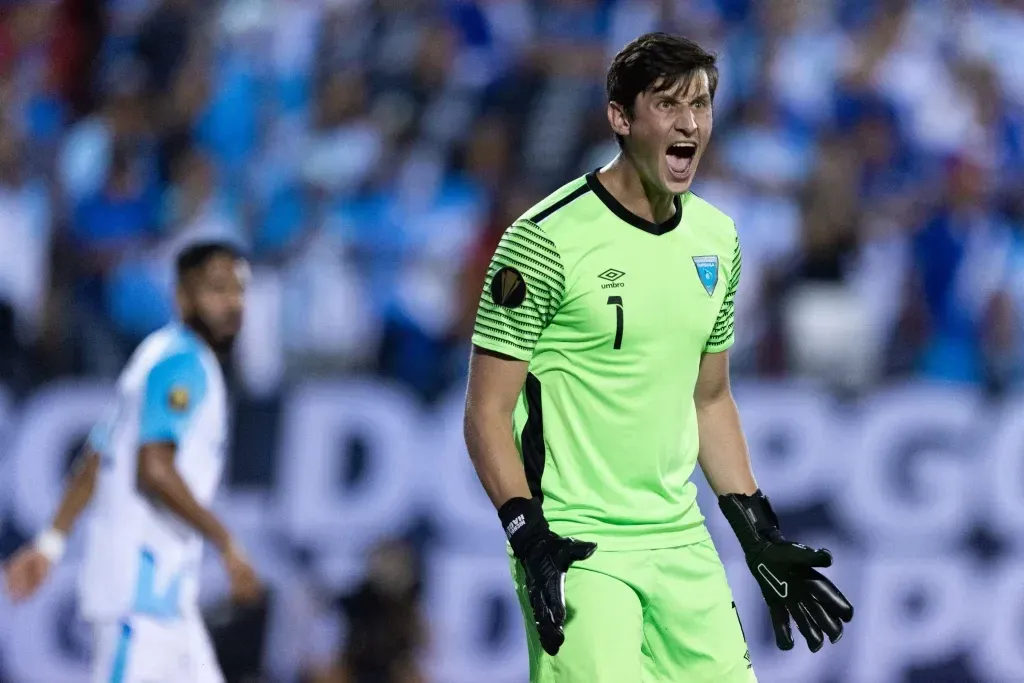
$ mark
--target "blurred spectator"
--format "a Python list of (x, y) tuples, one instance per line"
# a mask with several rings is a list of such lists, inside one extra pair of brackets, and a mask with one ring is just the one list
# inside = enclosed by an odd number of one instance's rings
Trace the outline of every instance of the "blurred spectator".
[(174, 74), (167, 90), (151, 93), (152, 103), (150, 110), (150, 121), (158, 141), (160, 181), (164, 183), (171, 182), (172, 166), (178, 157), (196, 143), (209, 108), (212, 86), (209, 72), (212, 61), (207, 50), (198, 47), (191, 52), (179, 71)]
[(911, 308), (917, 306), (930, 337), (919, 347), (918, 368), (926, 376), (966, 382), (978, 382), (988, 379), (995, 368), (1006, 366), (1001, 357), (1011, 351), (1001, 330), (1012, 328), (1008, 307), (1003, 305), (1013, 236), (1002, 218), (993, 208), (991, 194), (987, 187), (987, 170), (965, 158), (951, 160), (948, 166), (942, 203), (914, 236), (914, 281), (922, 298), (911, 297), (908, 303)]
[(52, 232), (49, 198), (45, 185), (40, 179), (27, 176), (20, 164), (25, 145), (11, 126), (0, 123), (0, 217), (4, 238), (4, 247), (0, 252), (0, 380), (10, 382), (12, 386), (23, 386), (28, 366), (24, 349), (33, 347), (39, 338), (48, 296), (49, 274), (48, 269)]
[(526, 0), (454, 0), (450, 2), (452, 19), (459, 33), (463, 48), (458, 70), (466, 77), (488, 85), (499, 79), (507, 77), (512, 71), (522, 66), (522, 61), (530, 49), (535, 29), (535, 18), (533, 9)]
[(136, 160), (145, 161), (149, 131), (146, 103), (143, 94), (147, 77), (136, 61), (122, 60), (111, 66), (104, 76), (102, 102), (98, 111), (80, 120), (72, 127), (64, 141), (59, 160), (60, 186), (67, 200), (75, 204), (98, 192), (110, 175), (115, 146), (119, 149), (123, 157), (130, 157)]
[(427, 147), (408, 150), (392, 192), (379, 196), (375, 212), (391, 228), (385, 241), (375, 236), (373, 246), (391, 259), (391, 269), (374, 262), (378, 277), (386, 278), (383, 334), (379, 368), (384, 375), (404, 382), (426, 400), (436, 399), (461, 371), (463, 363), (452, 358), (459, 318), (459, 264), (463, 263), (483, 224), (486, 207), (480, 187), (470, 178), (460, 175), (445, 175), (439, 153)]
[(348, 625), (348, 640), (335, 665), (324, 671), (311, 674), (308, 678), (309, 683), (427, 683), (418, 658), (427, 645), (428, 635), (420, 604), (422, 579), (413, 547), (405, 541), (383, 541), (370, 552), (367, 579), (351, 593), (338, 600), (338, 606)]
[(966, 56), (984, 61), (998, 74), (1000, 89), (1019, 107), (1024, 105), (1024, 71), (1019, 66), (1024, 58), (1024, 43), (1019, 39), (1024, 33), (1024, 8), (1019, 0), (983, 0), (954, 6), (960, 7), (963, 15), (953, 23), (959, 48)]
[(540, 9), (538, 39), (533, 49), (532, 60), (534, 67), (546, 77), (532, 106), (532, 114), (536, 124), (527, 129), (524, 154), (527, 171), (541, 178), (544, 184), (558, 185), (557, 181), (574, 160), (573, 156), (585, 130), (584, 126), (591, 107), (602, 102), (599, 96), (603, 91), (601, 78), (607, 66), (604, 57), (608, 23), (606, 7), (596, 0), (553, 0)]
[(336, 2), (326, 3), (325, 14), (316, 40), (313, 44), (316, 49), (310, 75), (315, 82), (323, 82), (334, 72), (360, 66), (366, 63), (371, 47), (374, 43), (373, 24), (370, 18), (369, 3), (362, 0), (343, 0)]
[(150, 247), (129, 252), (111, 268), (106, 291), (106, 308), (118, 333), (125, 338), (127, 346), (133, 346), (149, 333), (170, 321), (173, 315), (174, 265), (175, 255), (190, 243), (206, 240), (216, 240), (236, 243), (243, 251), (247, 245), (247, 240), (225, 203), (210, 159), (200, 150), (192, 148), (181, 153), (173, 165), (173, 183), (164, 193), (162, 200), (161, 241)]
[(719, 142), (719, 151), (728, 171), (758, 189), (779, 194), (791, 191), (800, 185), (809, 172), (815, 151), (811, 140), (797, 131), (784, 125), (774, 103), (767, 93), (757, 93), (739, 112), (737, 124), (728, 138)]
[(867, 310), (868, 304), (851, 285), (863, 230), (863, 214), (856, 200), (859, 178), (853, 148), (836, 139), (823, 146), (823, 154), (814, 176), (804, 194), (802, 222), (801, 249), (781, 304), (781, 312), (788, 343), (787, 360), (796, 374), (824, 378), (833, 388), (849, 391), (864, 389), (877, 378), (882, 366), (881, 350), (884, 337), (876, 334)]
[(1019, 201), (1020, 189), (1024, 183), (1024, 105), (1014, 103), (1000, 90), (995, 71), (989, 64), (982, 62), (968, 62), (956, 66), (960, 82), (971, 92), (978, 119), (984, 131), (983, 141), (972, 151), (992, 165), (992, 173), (989, 179), (999, 194), (999, 201), (1007, 202)]
[(102, 272), (111, 266), (122, 253), (158, 235), (160, 194), (153, 165), (145, 158), (139, 158), (127, 144), (117, 144), (112, 150), (109, 172), (104, 182), (97, 191), (83, 197), (74, 210), (71, 234), (84, 259), (92, 258)]
[[(885, 378), (885, 372), (1012, 382), (1024, 351), (1017, 338), (1019, 258), (1011, 254), (987, 270), (989, 285), (966, 278), (971, 253), (990, 254), (1024, 244), (1024, 105), (1014, 29), (1024, 21), (1019, 0), (991, 0), (963, 5), (904, 0), (882, 2), (754, 3), (747, 0), (274, 0), (198, 3), (193, 0), (118, 0), (103, 14), (88, 0), (22, 4), (0, 19), (0, 106), (21, 144), (18, 190), (5, 189), (4, 201), (21, 212), (49, 185), (57, 189), (39, 224), (54, 224), (55, 277), (24, 275), (30, 261), (14, 263), (7, 280), (55, 291), (32, 299), (58, 303), (65, 279), (72, 281), (72, 304), (60, 319), (87, 369), (102, 372), (142, 334), (171, 316), (171, 301), (157, 292), (167, 281), (169, 254), (190, 238), (228, 234), (252, 251), (256, 312), (244, 348), (273, 350), (267, 363), (245, 363), (263, 392), (292, 376), (324, 370), (373, 371), (403, 383), (428, 401), (462, 378), (466, 342), (489, 253), (507, 224), (553, 187), (609, 161), (617, 151), (603, 109), (604, 72), (609, 55), (643, 30), (668, 29), (693, 35), (720, 52), (722, 77), (715, 104), (716, 135), (697, 179), (696, 191), (734, 217), (744, 249), (744, 274), (733, 357), (737, 374), (805, 373), (853, 390)], [(953, 156), (986, 170), (977, 199), (968, 200), (963, 181), (946, 181), (943, 160)]]
[(350, 194), (358, 189), (383, 158), (384, 144), (380, 129), (368, 116), (367, 88), (362, 74), (354, 69), (331, 74), (322, 85), (315, 103), (313, 127), (301, 167), (302, 178), (324, 197), (333, 197)]
[(138, 30), (135, 45), (135, 53), (140, 59), (150, 77), (150, 85), (156, 93), (168, 90), (177, 71), (183, 62), (186, 54), (195, 35), (194, 26), (198, 19), (196, 10), (199, 6), (192, 0), (161, 0)]
[(931, 153), (943, 155), (965, 152), (978, 143), (981, 132), (970, 101), (944, 62), (942, 32), (952, 19), (950, 4), (929, 5), (902, 0), (890, 3), (880, 14), (873, 31), (868, 32), (861, 45), (862, 51), (855, 59), (861, 60), (860, 67), (871, 72), (874, 84), (888, 98), (895, 102), (918, 144)]

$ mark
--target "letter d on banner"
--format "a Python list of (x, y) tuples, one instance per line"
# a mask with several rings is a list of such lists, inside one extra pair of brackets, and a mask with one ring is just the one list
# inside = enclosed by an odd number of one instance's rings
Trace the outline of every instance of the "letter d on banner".
[[(383, 535), (395, 532), (408, 521), (414, 500), (410, 492), (416, 469), (410, 461), (433, 456), (420, 450), (412, 435), (419, 427), (419, 413), (410, 396), (382, 383), (349, 382), (327, 383), (312, 382), (301, 385), (288, 400), (282, 419), (280, 454), (279, 511), (292, 539), (321, 549), (354, 548), (364, 547)], [(358, 481), (344, 486), (347, 449), (356, 439), (365, 446), (365, 465)]]

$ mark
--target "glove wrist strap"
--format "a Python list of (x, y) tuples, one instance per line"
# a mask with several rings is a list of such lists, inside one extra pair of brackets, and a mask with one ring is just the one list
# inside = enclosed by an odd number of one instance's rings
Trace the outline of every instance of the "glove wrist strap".
[(753, 495), (738, 494), (727, 494), (719, 497), (719, 506), (730, 525), (736, 534), (744, 551), (748, 551), (766, 541), (780, 539), (778, 519), (767, 497), (758, 489)]
[(516, 557), (522, 558), (533, 543), (550, 529), (544, 516), (541, 501), (535, 498), (516, 497), (509, 500), (499, 508), (498, 515), (513, 551)]

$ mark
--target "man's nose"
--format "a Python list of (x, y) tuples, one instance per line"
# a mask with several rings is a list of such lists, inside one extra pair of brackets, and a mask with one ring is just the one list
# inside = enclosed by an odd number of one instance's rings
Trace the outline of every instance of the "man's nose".
[(690, 137), (696, 134), (697, 128), (696, 117), (691, 107), (686, 107), (676, 120), (675, 125), (676, 130)]

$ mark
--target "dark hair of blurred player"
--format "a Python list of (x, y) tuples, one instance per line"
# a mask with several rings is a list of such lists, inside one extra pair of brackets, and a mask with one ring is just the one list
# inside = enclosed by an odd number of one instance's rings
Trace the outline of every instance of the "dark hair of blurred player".
[(221, 242), (204, 242), (187, 247), (177, 257), (177, 301), (182, 321), (199, 335), (218, 353), (224, 353), (230, 350), (241, 327), (243, 318), (243, 296), (248, 277), (248, 265), (238, 250), (229, 244)]
[(619, 143), (621, 154), (602, 174), (602, 180), (611, 192), (631, 210), (656, 222), (667, 219), (673, 213), (673, 198), (689, 189), (701, 157), (710, 139), (713, 123), (712, 104), (718, 83), (717, 58), (691, 40), (662, 33), (653, 33), (638, 38), (622, 49), (611, 63), (607, 75), (608, 119)]

